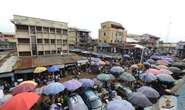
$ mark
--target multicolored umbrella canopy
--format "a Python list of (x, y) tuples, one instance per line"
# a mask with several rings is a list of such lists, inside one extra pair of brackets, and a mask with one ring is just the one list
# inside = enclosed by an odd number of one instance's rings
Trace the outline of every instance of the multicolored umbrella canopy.
[(168, 67), (164, 65), (158, 65), (157, 68), (160, 69), (168, 69)]
[(110, 72), (115, 75), (119, 75), (123, 73), (124, 71), (124, 69), (120, 66), (115, 66), (111, 68)]
[(12, 97), (5, 103), (0, 107), (0, 110), (30, 110), (35, 103), (39, 100), (40, 96), (35, 93), (31, 92), (25, 92), (18, 94)]
[(54, 66), (48, 67), (48, 72), (52, 72), (50, 73), (56, 72), (60, 70), (58, 66), (56, 65), (52, 65)]
[(41, 73), (47, 70), (47, 68), (45, 67), (37, 67), (34, 69), (34, 73)]
[(154, 89), (150, 87), (146, 86), (144, 86), (140, 87), (138, 90), (137, 88), (137, 92), (141, 92), (142, 93), (148, 98), (158, 98), (160, 96), (158, 92), (159, 91), (157, 91)]
[(152, 104), (148, 98), (143, 94), (139, 92), (133, 92), (133, 94), (132, 92), (128, 98), (129, 101), (134, 105), (141, 107), (147, 107), (152, 105)]
[(135, 108), (133, 107), (131, 103), (125, 100), (112, 100), (114, 101), (110, 101), (107, 105), (106, 110), (135, 110)]
[(157, 80), (157, 78), (154, 74), (148, 73), (144, 73), (140, 75), (140, 79), (145, 82), (153, 82), (153, 81)]
[(168, 68), (171, 72), (176, 73), (181, 73), (181, 69), (177, 67), (170, 67)]
[(108, 74), (100, 73), (102, 74), (97, 75), (97, 79), (101, 81), (106, 81), (111, 80), (111, 76)]
[(124, 73), (120, 75), (119, 78), (120, 80), (129, 81), (135, 81), (136, 80), (134, 76), (130, 73)]
[(149, 69), (144, 73), (150, 73), (156, 75), (160, 74), (160, 71), (156, 69), (151, 68)]
[(74, 91), (81, 87), (82, 85), (82, 83), (77, 80), (73, 79), (68, 81), (67, 81), (63, 83), (65, 87), (68, 91)]
[(42, 94), (49, 95), (55, 95), (63, 91), (64, 91), (65, 88), (63, 84), (58, 82), (53, 82), (51, 83), (47, 84), (49, 85), (44, 86), (42, 90)]
[(162, 82), (173, 83), (175, 82), (175, 80), (171, 75), (167, 74), (159, 74), (158, 76), (157, 74), (157, 78), (160, 79), (158, 80)]
[(95, 82), (94, 81), (90, 79), (84, 79), (86, 78), (78, 80), (82, 83), (82, 87), (93, 87)]
[(165, 65), (166, 66), (170, 64), (171, 63), (165, 60), (157, 60), (157, 62), (156, 63), (160, 65)]
[(166, 69), (160, 69), (160, 74), (170, 74), (170, 75), (174, 73)]
[(130, 66), (131, 71), (133, 69), (138, 69), (139, 68), (137, 64), (134, 64)]
[(148, 59), (147, 62), (149, 62), (151, 64), (155, 64), (155, 61), (152, 59)]
[(24, 92), (29, 92), (34, 91), (37, 85), (37, 83), (33, 81), (24, 81), (21, 83), (12, 90), (12, 94), (14, 95)]

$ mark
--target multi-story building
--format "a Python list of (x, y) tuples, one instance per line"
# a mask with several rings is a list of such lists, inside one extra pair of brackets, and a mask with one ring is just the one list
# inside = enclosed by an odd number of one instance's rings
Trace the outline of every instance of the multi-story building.
[(90, 31), (84, 29), (74, 28), (69, 28), (68, 35), (68, 43), (70, 48), (78, 48), (87, 49), (88, 44), (89, 45), (91, 38), (89, 34), (90, 34)]
[(16, 48), (16, 43), (15, 34), (11, 33), (6, 33), (8, 32), (4, 33), (6, 32), (0, 32), (0, 50), (11, 50)]
[(158, 43), (160, 38), (153, 35), (147, 34), (140, 35), (134, 34), (128, 34), (128, 38), (132, 38), (140, 42), (138, 43), (146, 47), (150, 48), (154, 48), (158, 47)]
[(119, 44), (117, 43), (123, 44), (125, 43), (127, 36), (127, 32), (125, 28), (119, 23), (114, 22), (110, 21), (108, 21), (101, 24), (101, 29), (99, 29), (99, 41), (100, 43), (104, 43)]
[(15, 34), (16, 40), (16, 44), (18, 56), (32, 56), (57, 54), (64, 53), (68, 53), (68, 43), (67, 39), (68, 29), (68, 24), (64, 22), (54, 21), (44, 19), (29, 17), (17, 15), (14, 15), (14, 19), (12, 21), (13, 24), (15, 24), (15, 28), (16, 36)]

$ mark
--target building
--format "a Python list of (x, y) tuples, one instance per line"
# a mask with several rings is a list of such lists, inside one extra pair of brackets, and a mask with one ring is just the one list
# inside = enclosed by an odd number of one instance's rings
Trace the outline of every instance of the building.
[(125, 28), (119, 23), (114, 22), (110, 21), (106, 21), (108, 22), (101, 23), (101, 29), (99, 29), (99, 42), (102, 43), (116, 44), (120, 43), (118, 44), (124, 44), (126, 40), (127, 34), (127, 32)]
[(16, 43), (15, 34), (11, 33), (0, 32), (0, 51), (13, 50), (17, 49), (16, 48)]
[(153, 35), (147, 34), (140, 35), (134, 34), (128, 34), (128, 38), (132, 38), (136, 40), (136, 41), (140, 41), (138, 42), (141, 46), (142, 45), (149, 48), (153, 48), (153, 49), (158, 47), (158, 43), (160, 38)]
[(177, 43), (176, 50), (176, 55), (181, 58), (185, 58), (185, 42), (183, 41), (181, 41)]
[(87, 48), (90, 43), (91, 39), (90, 35), (90, 31), (84, 29), (74, 28), (69, 28), (68, 35), (68, 43), (70, 48), (76, 48), (87, 49)]
[(68, 44), (67, 40), (68, 28), (68, 24), (64, 22), (54, 21), (44, 19), (29, 17), (17, 15), (14, 15), (14, 19), (12, 20), (11, 20), (14, 25), (15, 23), (15, 28), (16, 36), (15, 34), (16, 39), (16, 43), (17, 51), (18, 56), (30, 56), (47, 55), (51, 55), (63, 53), (68, 53)]
[(170, 53), (175, 53), (176, 48), (177, 44), (177, 43), (163, 42), (159, 42), (158, 49), (160, 53), (165, 53), (163, 54)]

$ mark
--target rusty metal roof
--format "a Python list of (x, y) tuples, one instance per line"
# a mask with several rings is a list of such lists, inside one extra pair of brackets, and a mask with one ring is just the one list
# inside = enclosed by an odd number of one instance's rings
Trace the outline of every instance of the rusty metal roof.
[(48, 66), (53, 65), (64, 64), (68, 64), (77, 62), (77, 59), (78, 61), (81, 57), (75, 54), (71, 55), (65, 56), (46, 56), (30, 57), (20, 57), (16, 64), (15, 68), (13, 69), (17, 70), (20, 69), (24, 69), (33, 68), (39, 66)]

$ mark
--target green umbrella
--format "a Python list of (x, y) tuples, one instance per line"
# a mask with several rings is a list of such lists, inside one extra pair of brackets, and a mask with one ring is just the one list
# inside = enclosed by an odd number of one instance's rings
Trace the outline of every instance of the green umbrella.
[(124, 73), (119, 76), (120, 80), (127, 81), (132, 82), (130, 81), (135, 81), (136, 80), (134, 76), (132, 74), (128, 73)]
[(98, 75), (97, 74), (97, 79), (101, 81), (106, 81), (111, 80), (111, 76), (108, 74), (102, 73)]

